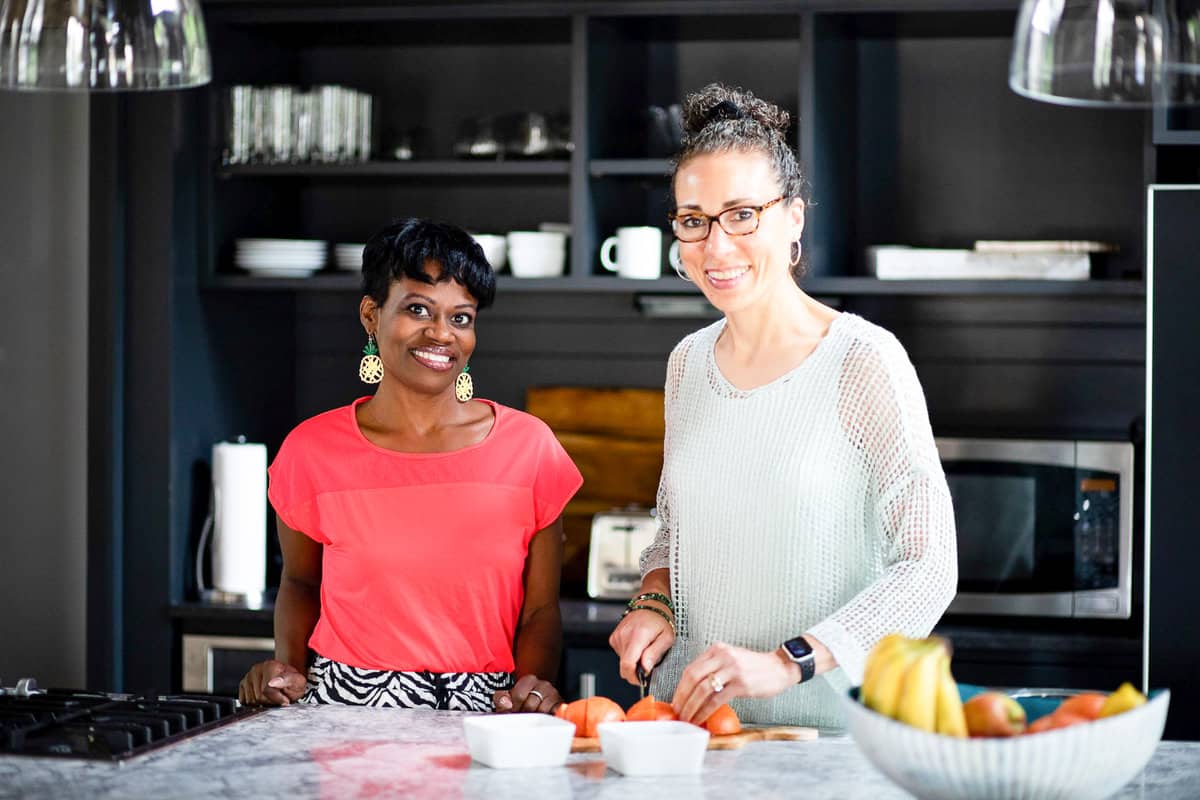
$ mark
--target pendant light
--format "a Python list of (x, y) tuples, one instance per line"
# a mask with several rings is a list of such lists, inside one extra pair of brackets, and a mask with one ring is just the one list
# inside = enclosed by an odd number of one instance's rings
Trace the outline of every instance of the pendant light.
[(207, 84), (212, 78), (206, 34), (198, 0), (0, 0), (0, 89), (39, 91), (86, 91), (179, 89)]
[(1134, 107), (1200, 103), (1200, 0), (1023, 0), (1017, 21), (1008, 82), (1014, 91), (1030, 98), (1064, 105)]

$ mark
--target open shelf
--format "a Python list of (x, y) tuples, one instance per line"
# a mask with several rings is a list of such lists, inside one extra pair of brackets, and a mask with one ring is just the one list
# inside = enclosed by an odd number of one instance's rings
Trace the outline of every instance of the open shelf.
[(415, 161), (375, 161), (356, 163), (251, 164), (222, 166), (218, 172), (220, 178), (300, 178), (323, 179), (377, 177), (391, 179), (427, 177), (477, 177), (482, 178), (505, 177), (565, 177), (569, 174), (570, 162), (566, 160), (516, 161), (467, 161), (437, 160)]
[[(880, 280), (869, 277), (852, 277), (838, 278), (813, 276), (802, 282), (805, 291), (813, 295), (882, 295), (908, 296), (919, 295), (949, 296), (958, 295), (985, 296), (1144, 296), (1146, 286), (1142, 281), (1108, 280), (1075, 281), (1031, 280)], [(568, 275), (556, 278), (520, 278), (507, 274), (496, 276), (499, 292), (579, 292), (699, 294), (696, 284), (671, 276), (650, 280), (629, 279), (612, 276), (584, 276)], [(239, 274), (219, 274), (206, 282), (206, 288), (219, 291), (359, 291), (359, 274), (347, 273), (322, 273), (306, 278), (273, 278)]]
[(589, 168), (590, 175), (596, 178), (612, 176), (656, 177), (665, 177), (671, 174), (671, 164), (670, 159), (663, 159), (594, 159), (590, 161)]

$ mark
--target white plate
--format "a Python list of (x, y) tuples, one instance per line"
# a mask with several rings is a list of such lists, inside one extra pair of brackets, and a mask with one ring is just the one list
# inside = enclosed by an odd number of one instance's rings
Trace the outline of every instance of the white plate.
[(238, 246), (262, 247), (303, 248), (324, 247), (326, 243), (320, 240), (273, 239), (266, 238), (242, 238), (234, 241)]
[(273, 269), (265, 270), (261, 269), (245, 268), (249, 274), (259, 277), (280, 278), (306, 278), (311, 276), (317, 270), (307, 269)]
[(324, 256), (293, 256), (281, 257), (249, 256), (237, 255), (234, 260), (237, 266), (250, 269), (307, 269), (316, 270), (324, 266), (325, 260)]

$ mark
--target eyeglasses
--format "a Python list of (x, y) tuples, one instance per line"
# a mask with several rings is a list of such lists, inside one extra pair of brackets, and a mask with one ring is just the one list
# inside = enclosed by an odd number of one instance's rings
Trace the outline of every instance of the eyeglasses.
[(754, 233), (758, 228), (762, 212), (783, 200), (783, 195), (761, 205), (729, 208), (717, 215), (713, 216), (698, 212), (672, 213), (668, 215), (675, 237), (682, 242), (692, 243), (706, 240), (711, 230), (711, 223), (715, 221), (728, 236), (744, 236)]

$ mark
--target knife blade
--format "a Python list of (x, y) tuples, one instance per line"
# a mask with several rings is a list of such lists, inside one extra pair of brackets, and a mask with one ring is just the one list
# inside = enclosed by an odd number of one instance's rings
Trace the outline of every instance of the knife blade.
[(639, 681), (640, 699), (644, 699), (649, 692), (650, 676), (650, 671), (645, 670), (639, 662), (636, 666), (636, 674)]

